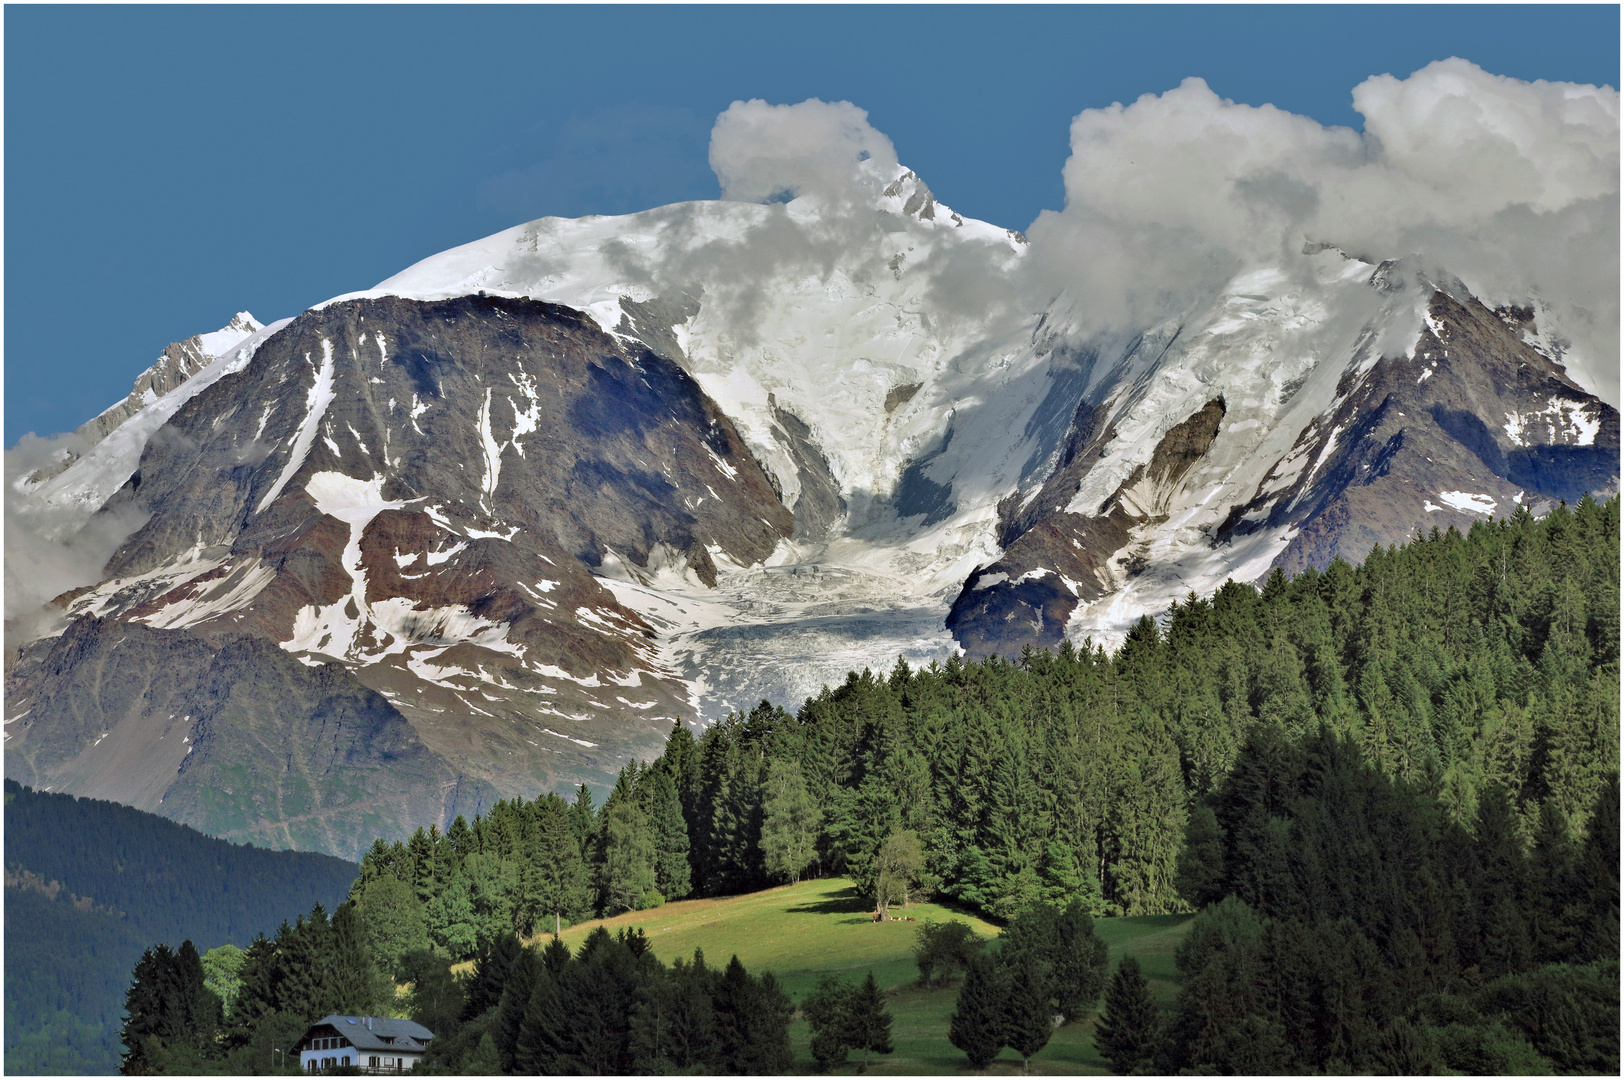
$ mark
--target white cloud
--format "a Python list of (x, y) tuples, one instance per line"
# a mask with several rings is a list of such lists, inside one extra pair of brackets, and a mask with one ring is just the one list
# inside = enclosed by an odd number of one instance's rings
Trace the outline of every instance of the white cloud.
[[(809, 195), (827, 200), (854, 196), (882, 175), (887, 183), (896, 170), (896, 155), (891, 140), (868, 124), (867, 112), (846, 101), (828, 103), (814, 98), (794, 105), (772, 105), (759, 99), (735, 102), (718, 117), (712, 132), (709, 158), (725, 200), (762, 202)], [(857, 167), (868, 160), (874, 164), (866, 169)]]
[(40, 468), (52, 469), (89, 448), (84, 438), (72, 432), (41, 438), (29, 432), (4, 453), (4, 541), (4, 612), (8, 639), (25, 640), (37, 634), (60, 613), (42, 607), (61, 593), (98, 581), (106, 562), (128, 536), (145, 523), (147, 515), (131, 508), (105, 510), (63, 534), (62, 517), (27, 499), (20, 489), (21, 482)]
[(1376, 75), (1353, 90), (1354, 105), (1365, 117), (1365, 132), (1326, 126), (1267, 105), (1255, 107), (1222, 99), (1197, 78), (1165, 93), (1078, 114), (1071, 128), (1072, 154), (1065, 167), (1066, 209), (1042, 214), (1029, 230), (1040, 281), (1078, 295), (1101, 325), (1143, 324), (1225, 279), (1242, 265), (1274, 261), (1312, 238), (1367, 257), (1390, 258), (1416, 253), (1454, 273), (1490, 303), (1542, 298), (1573, 342), (1570, 371), (1608, 401), (1618, 402), (1618, 259), (1619, 97), (1614, 88), (1510, 79), (1490, 74), (1462, 59), (1435, 62), (1405, 79)]

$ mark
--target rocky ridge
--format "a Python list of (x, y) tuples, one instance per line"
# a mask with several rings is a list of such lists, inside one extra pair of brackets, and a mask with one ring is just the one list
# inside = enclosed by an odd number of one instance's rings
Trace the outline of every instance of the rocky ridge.
[(28, 480), (25, 500), (139, 522), (94, 584), (62, 596), (53, 632), (8, 650), (6, 773), (40, 787), (117, 798), (223, 835), (352, 855), (371, 838), (476, 811), (495, 797), (607, 782), (626, 759), (650, 752), (675, 720), (701, 721), (767, 697), (790, 705), (851, 668), (1052, 646), (1065, 638), (1112, 643), (1141, 615), (1224, 582), (1363, 556), (1371, 546), (1618, 486), (1618, 412), (1567, 378), (1533, 307), (1488, 309), (1449, 276), (1412, 259), (1375, 264), (1317, 244), (1277, 266), (1253, 267), (1180, 314), (1130, 336), (1094, 332), (1064, 293), (1036, 314), (996, 304), (966, 312), (943, 299), (958, 276), (1016, 274), (1025, 253), (1020, 236), (955, 215), (907, 170), (873, 177), (873, 211), (853, 233), (848, 210), (797, 198), (786, 204), (692, 203), (619, 218), (538, 221), (429, 259), (380, 285), (251, 333), (181, 383), (152, 372), (155, 396), (55, 477)]

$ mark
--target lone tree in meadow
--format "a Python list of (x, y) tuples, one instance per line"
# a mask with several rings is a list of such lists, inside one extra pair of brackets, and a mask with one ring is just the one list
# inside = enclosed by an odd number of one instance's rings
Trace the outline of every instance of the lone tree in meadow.
[(1096, 1025), (1095, 1046), (1117, 1074), (1126, 1075), (1151, 1062), (1156, 1051), (1160, 1028), (1158, 1011), (1137, 960), (1125, 955), (1106, 992), (1104, 1011)]
[(874, 887), (878, 912), (887, 913), (891, 903), (899, 902), (906, 906), (917, 892), (916, 887), (924, 875), (926, 862), (923, 846), (917, 833), (911, 830), (895, 830), (886, 840), (877, 855), (874, 868), (876, 872)]
[(1023, 1056), (1023, 1073), (1029, 1071), (1030, 1058), (1047, 1044), (1054, 1029), (1050, 973), (1047, 965), (1028, 951), (1013, 955), (1006, 965), (1007, 995), (1005, 1002), (1004, 1032), (1006, 1044)]
[(870, 1053), (890, 1054), (893, 1050), (890, 1039), (892, 1019), (871, 971), (863, 984), (854, 987), (835, 976), (826, 976), (814, 992), (803, 1001), (802, 1010), (812, 1030), (811, 1051), (821, 1071), (828, 1071), (845, 1062), (848, 1050), (863, 1050), (863, 1059), (858, 1071), (866, 1073)]
[(1007, 977), (1003, 966), (987, 954), (978, 954), (971, 960), (949, 1027), (949, 1040), (953, 1046), (965, 1053), (973, 1068), (983, 1070), (998, 1056), (1005, 1044), (1006, 1001), (1008, 997)]
[(850, 1045), (848, 1027), (850, 1019), (853, 987), (836, 976), (828, 975), (822, 979), (816, 989), (802, 1001), (801, 1010), (812, 1032), (810, 1047), (812, 1055), (820, 1070), (827, 1072), (845, 1062)]
[(968, 924), (956, 921), (942, 923), (926, 920), (919, 924), (914, 953), (919, 970), (919, 985), (926, 988), (936, 985), (946, 985), (958, 971), (967, 971), (972, 958), (980, 953), (983, 941)]
[(863, 1051), (863, 1060), (858, 1072), (866, 1072), (870, 1053), (889, 1054), (893, 1051), (890, 1038), (892, 1019), (871, 970), (864, 983), (856, 989), (851, 998), (850, 1030), (853, 1039), (852, 1047)]

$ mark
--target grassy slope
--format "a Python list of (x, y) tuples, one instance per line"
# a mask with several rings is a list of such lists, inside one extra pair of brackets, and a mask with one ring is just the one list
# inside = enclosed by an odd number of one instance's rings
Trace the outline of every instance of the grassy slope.
[[(563, 940), (574, 949), (593, 927), (642, 927), (661, 961), (690, 957), (696, 947), (703, 948), (708, 964), (720, 968), (735, 952), (750, 972), (772, 971), (797, 1002), (828, 972), (858, 981), (870, 970), (890, 994), (894, 1054), (872, 1061), (871, 1073), (950, 1074), (969, 1071), (964, 1056), (947, 1042), (947, 1029), (958, 989), (918, 990), (912, 950), (917, 922), (874, 923), (870, 919), (871, 905), (843, 879), (823, 879), (730, 898), (675, 902), (647, 911), (582, 924), (564, 931)], [(1095, 927), (1108, 946), (1113, 967), (1124, 953), (1137, 956), (1163, 1004), (1170, 1004), (1176, 988), (1172, 953), (1188, 924), (1187, 916), (1153, 916), (1097, 920)], [(1032, 1061), (1032, 1071), (1055, 1074), (1101, 1074), (1109, 1071), (1092, 1046), (1092, 1018), (1062, 1027)], [(898, 912), (925, 919), (966, 921), (984, 936), (996, 935), (998, 928), (969, 914), (933, 904), (919, 904)], [(798, 1072), (813, 1073), (807, 1024), (797, 1019), (790, 1031)], [(1021, 1071), (1020, 1057), (1008, 1049), (988, 1072), (1007, 1075)], [(839, 1071), (853, 1073), (854, 1062)]]

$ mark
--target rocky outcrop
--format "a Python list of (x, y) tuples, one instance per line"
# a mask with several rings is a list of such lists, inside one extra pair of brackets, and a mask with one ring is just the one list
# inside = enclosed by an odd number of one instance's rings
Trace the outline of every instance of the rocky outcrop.
[[(1113, 583), (1112, 557), (1129, 545), (1134, 527), (1165, 520), (1169, 500), (1215, 440), (1226, 411), (1220, 396), (1172, 428), (1158, 442), (1147, 465), (1138, 467), (1093, 516), (1064, 509), (1081, 478), (1113, 436), (1111, 429), (1099, 430), (1104, 413), (1084, 403), (1078, 408), (1072, 432), (1055, 474), (1031, 504), (1042, 508), (1045, 499), (1055, 500), (1047, 513), (1033, 514), (1030, 507), (1005, 525), (1005, 536), (1015, 534), (998, 561), (972, 575), (948, 615), (948, 627), (972, 659), (992, 654), (1017, 655), (1025, 648), (1053, 648), (1059, 644), (1077, 604), (1104, 596)], [(1135, 568), (1126, 559), (1122, 563), (1130, 573)]]
[(1336, 408), (1301, 434), (1294, 454), (1317, 463), (1294, 483), (1279, 489), (1266, 479), (1257, 498), (1235, 507), (1215, 538), (1219, 543), (1264, 528), (1295, 528), (1297, 532), (1273, 564), (1290, 573), (1327, 566), (1334, 558), (1361, 561), (1375, 544), (1401, 544), (1431, 526), (1468, 528), (1477, 521), (1560, 500), (1576, 502), (1586, 491), (1604, 495), (1618, 491), (1620, 451), (1618, 411), (1577, 386), (1555, 362), (1522, 340), (1533, 319), (1525, 310), (1509, 321), (1468, 295), (1458, 298), (1439, 288), (1431, 295), (1425, 324), (1411, 354), (1381, 358), (1366, 374), (1345, 382)]

